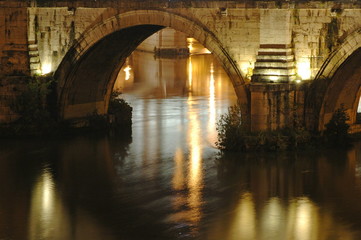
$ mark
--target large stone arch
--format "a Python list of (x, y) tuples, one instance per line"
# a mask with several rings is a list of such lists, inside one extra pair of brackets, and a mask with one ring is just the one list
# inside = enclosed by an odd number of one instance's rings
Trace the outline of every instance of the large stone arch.
[(136, 10), (119, 14), (106, 19), (94, 25), (83, 34), (70, 49), (59, 66), (54, 76), (58, 81), (58, 91), (59, 113), (60, 117), (64, 119), (68, 119), (84, 117), (95, 112), (99, 114), (104, 114), (107, 112), (108, 104), (112, 88), (118, 72), (122, 64), (129, 55), (141, 42), (154, 33), (165, 27), (170, 27), (195, 38), (212, 52), (218, 61), (220, 62), (232, 81), (236, 93), (243, 109), (243, 116), (247, 116), (249, 106), (248, 101), (248, 92), (245, 83), (237, 66), (217, 37), (205, 26), (198, 22), (190, 20), (186, 17), (160, 10)]
[(361, 76), (361, 28), (348, 36), (342, 44), (327, 58), (313, 82), (312, 82), (306, 104), (307, 111), (310, 113), (308, 119), (308, 124), (315, 127), (318, 130), (322, 131), (324, 127), (330, 120), (334, 111), (343, 105), (347, 111), (350, 117), (350, 124), (354, 124), (356, 121), (356, 113), (360, 96)]

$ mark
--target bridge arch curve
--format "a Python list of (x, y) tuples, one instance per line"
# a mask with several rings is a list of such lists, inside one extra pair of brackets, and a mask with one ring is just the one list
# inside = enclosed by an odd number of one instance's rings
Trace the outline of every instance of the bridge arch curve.
[(59, 113), (61, 118), (66, 119), (84, 117), (95, 112), (99, 114), (106, 114), (111, 92), (118, 73), (125, 60), (135, 49), (141, 42), (154, 33), (165, 27), (169, 27), (195, 38), (202, 44), (210, 50), (226, 71), (231, 80), (244, 113), (248, 113), (248, 92), (241, 74), (237, 66), (220, 41), (207, 27), (202, 24), (183, 16), (160, 10), (135, 10), (116, 15), (99, 22), (85, 32), (68, 51), (55, 73), (55, 77), (58, 81), (58, 91)]
[(312, 109), (314, 119), (308, 119), (308, 122), (315, 126), (318, 130), (322, 131), (324, 127), (330, 120), (335, 110), (339, 108), (343, 105), (350, 117), (350, 123), (353, 124), (356, 122), (356, 114), (361, 92), (361, 29), (358, 30), (349, 35), (341, 45), (327, 58), (310, 87), (310, 93), (306, 105), (307, 109)]

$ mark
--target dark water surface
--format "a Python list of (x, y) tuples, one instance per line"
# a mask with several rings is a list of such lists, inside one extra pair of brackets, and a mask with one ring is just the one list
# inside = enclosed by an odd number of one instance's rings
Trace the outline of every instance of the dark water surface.
[(132, 137), (127, 139), (82, 137), (54, 140), (0, 141), (0, 239), (35, 239), (72, 239), (76, 240), (141, 239), (191, 239), (230, 240), (237, 239), (268, 240), (293, 239), (306, 240), (361, 239), (361, 143), (348, 150), (311, 151), (298, 153), (266, 154), (231, 154), (220, 157), (214, 143), (216, 139), (215, 123), (219, 117), (235, 99), (226, 75), (210, 55), (194, 56), (190, 59), (172, 60), (155, 60), (149, 56), (138, 58), (135, 54), (129, 65), (137, 61), (148, 61), (145, 74), (132, 67), (128, 81), (120, 83), (134, 109)]

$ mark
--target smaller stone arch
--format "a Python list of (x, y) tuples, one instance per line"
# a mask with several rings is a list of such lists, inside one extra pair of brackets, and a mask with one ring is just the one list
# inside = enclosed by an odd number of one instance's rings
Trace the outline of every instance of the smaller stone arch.
[(345, 40), (335, 51), (331, 53), (322, 66), (315, 79), (311, 84), (309, 93), (306, 104), (307, 113), (309, 113), (306, 119), (308, 125), (320, 131), (324, 130), (325, 124), (329, 122), (335, 110), (343, 105), (350, 117), (350, 124), (354, 124), (356, 121), (356, 112), (360, 95), (361, 77), (361, 29), (358, 29), (348, 36)]
[[(241, 74), (236, 64), (230, 56), (223, 45), (215, 35), (207, 27), (196, 21), (180, 15), (160, 10), (135, 10), (116, 15), (98, 23), (84, 33), (82, 35), (70, 49), (59, 66), (54, 76), (58, 81), (58, 97), (60, 117), (64, 119), (83, 117), (94, 112), (101, 114), (106, 113), (111, 92), (113, 86), (118, 72), (122, 64), (129, 55), (141, 42), (154, 33), (165, 27), (169, 27), (193, 37), (210, 50), (226, 71), (231, 80), (244, 112), (243, 116), (247, 116), (249, 106), (248, 101), (248, 92)], [(91, 70), (98, 65), (94, 62), (95, 57), (100, 60), (105, 57), (109, 59), (109, 67), (103, 63), (99, 64), (103, 69), (105, 73), (99, 76), (95, 71)], [(130, 35), (132, 39), (125, 37)], [(114, 47), (114, 51), (109, 50)], [(119, 42), (118, 46), (115, 41)]]

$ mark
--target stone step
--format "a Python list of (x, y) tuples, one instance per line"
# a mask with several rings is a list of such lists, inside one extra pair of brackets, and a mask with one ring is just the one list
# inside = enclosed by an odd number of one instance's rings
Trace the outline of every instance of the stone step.
[(39, 70), (41, 66), (40, 67), (40, 63), (34, 63), (30, 64), (30, 69), (33, 70)]
[(35, 51), (29, 51), (29, 55), (30, 57), (35, 56), (39, 56), (39, 51), (37, 50), (33, 50)]
[(296, 75), (286, 76), (267, 75), (266, 75), (253, 75), (252, 77), (252, 81), (257, 82), (272, 82), (270, 83), (277, 82), (286, 82), (295, 81), (296, 79)]
[(37, 52), (38, 48), (38, 45), (36, 44), (29, 44), (28, 47), (30, 51), (35, 51), (36, 50)]
[(296, 72), (295, 68), (285, 69), (275, 68), (277, 69), (267, 68), (256, 68), (253, 70), (253, 74), (256, 75), (269, 75), (286, 76), (295, 75), (296, 73)]
[(288, 61), (283, 61), (281, 62), (277, 61), (273, 62), (269, 61), (266, 61), (262, 62), (255, 62), (255, 68), (288, 68), (295, 67), (295, 63), (291, 61), (287, 62)]
[(40, 57), (38, 56), (34, 56), (30, 57), (30, 62), (31, 64), (36, 63), (40, 63)]
[(256, 61), (260, 61), (259, 60), (264, 62), (265, 61), (272, 61), (277, 62), (277, 61), (281, 62), (288, 61), (294, 61), (294, 55), (257, 55), (256, 60)]
[(272, 53), (278, 52), (283, 53), (291, 53), (292, 55), (292, 48), (282, 48), (284, 49), (280, 48), (261, 48), (257, 51), (259, 52)]

